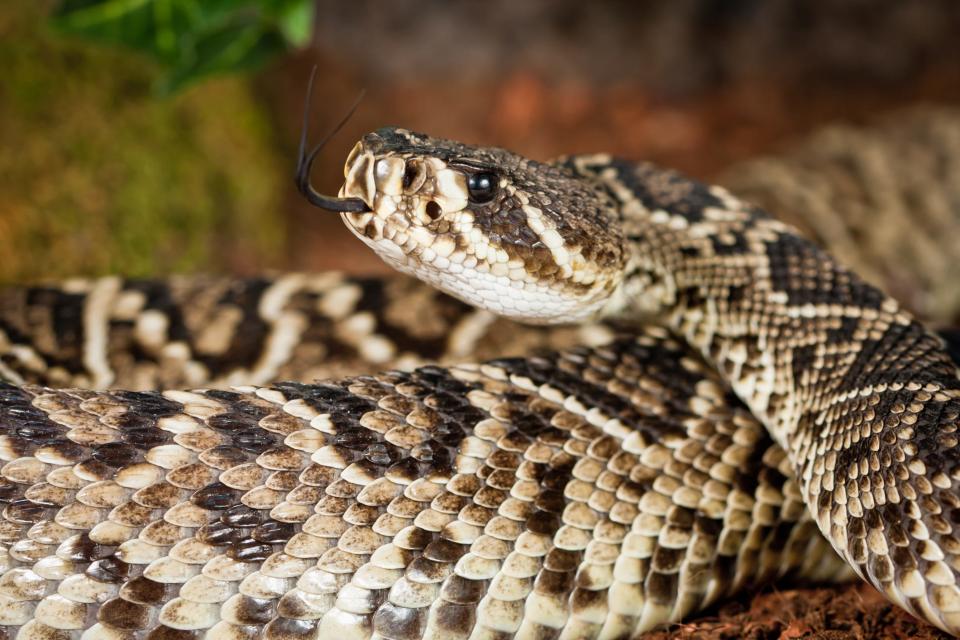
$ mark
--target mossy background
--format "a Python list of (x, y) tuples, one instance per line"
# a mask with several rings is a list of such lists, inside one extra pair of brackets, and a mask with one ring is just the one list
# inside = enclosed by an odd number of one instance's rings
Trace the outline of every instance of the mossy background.
[(0, 2), (0, 152), (0, 282), (23, 282), (78, 275), (121, 273), (132, 276), (195, 271), (253, 271), (275, 262), (285, 242), (284, 218), (277, 210), (290, 183), (291, 159), (278, 153), (269, 114), (255, 97), (249, 76), (215, 77), (166, 99), (152, 91), (158, 71), (148, 58), (120, 49), (95, 45), (58, 33), (48, 26), (49, 2)]

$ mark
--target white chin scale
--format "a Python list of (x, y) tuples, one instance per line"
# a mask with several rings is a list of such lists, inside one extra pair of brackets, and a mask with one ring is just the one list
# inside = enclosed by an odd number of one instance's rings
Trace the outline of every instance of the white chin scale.
[(406, 253), (392, 241), (382, 238), (378, 241), (361, 235), (353, 226), (348, 224), (349, 228), (366, 244), (370, 247), (389, 265), (398, 271), (413, 276), (470, 305), (516, 321), (532, 324), (552, 324), (581, 323), (594, 317), (606, 301), (599, 295), (595, 301), (586, 301), (568, 296), (546, 285), (534, 284), (514, 280), (477, 269), (467, 269), (458, 264), (450, 263), (441, 269)]

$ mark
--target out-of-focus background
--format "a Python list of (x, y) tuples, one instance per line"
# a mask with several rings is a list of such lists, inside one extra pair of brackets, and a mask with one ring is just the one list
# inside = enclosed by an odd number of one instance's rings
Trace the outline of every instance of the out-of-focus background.
[[(344, 157), (359, 135), (390, 123), (470, 142), (501, 145), (541, 159), (564, 153), (601, 150), (661, 162), (705, 179), (721, 179), (749, 192), (757, 174), (741, 169), (746, 159), (793, 150), (801, 155), (788, 171), (817, 170), (819, 148), (833, 144), (841, 157), (851, 145), (881, 145), (854, 132), (861, 126), (897, 127), (914, 116), (905, 107), (936, 104), (939, 120), (922, 119), (917, 129), (936, 144), (951, 135), (958, 159), (941, 181), (960, 175), (960, 118), (949, 108), (960, 101), (960, 5), (953, 0), (658, 0), (649, 2), (560, 0), (449, 2), (445, 0), (62, 0), (0, 2), (0, 282), (19, 282), (115, 272), (137, 277), (187, 271), (246, 274), (283, 269), (343, 269), (359, 274), (386, 270), (332, 215), (310, 208), (295, 191), (292, 178), (305, 86), (311, 67), (318, 64), (313, 133), (337, 122), (362, 88), (368, 92), (356, 114), (327, 148), (316, 166), (315, 181), (324, 191), (337, 191)], [(875, 275), (882, 281), (897, 270), (883, 265), (928, 259), (939, 251), (915, 247), (912, 258), (894, 246), (908, 219), (893, 222), (887, 236), (875, 236), (871, 207), (865, 207), (846, 240), (850, 253), (877, 241)], [(830, 207), (812, 206), (806, 191), (779, 206), (802, 218), (806, 207), (822, 217), (819, 232), (830, 234)], [(849, 126), (847, 137), (809, 138), (813, 131), (837, 122)], [(960, 201), (923, 202), (924, 187), (917, 186), (918, 207), (959, 212)], [(929, 268), (933, 281), (943, 279), (945, 254)], [(906, 281), (896, 293), (907, 298), (916, 293)], [(941, 303), (951, 314), (958, 300)], [(755, 187), (759, 200), (771, 189)]]

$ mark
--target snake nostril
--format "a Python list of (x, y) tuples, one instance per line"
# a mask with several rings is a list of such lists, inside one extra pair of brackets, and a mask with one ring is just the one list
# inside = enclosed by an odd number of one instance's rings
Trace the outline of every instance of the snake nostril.
[(442, 214), (442, 208), (436, 201), (431, 201), (426, 204), (425, 209), (426, 214), (430, 217), (431, 220), (437, 220)]

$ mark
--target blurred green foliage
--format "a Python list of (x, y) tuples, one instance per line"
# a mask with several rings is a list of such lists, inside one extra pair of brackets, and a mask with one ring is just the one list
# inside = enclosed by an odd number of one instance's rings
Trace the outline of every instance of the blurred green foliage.
[(306, 44), (312, 32), (313, 0), (61, 0), (52, 17), (53, 24), (61, 31), (100, 42), (125, 46), (146, 53), (157, 61), (165, 70), (157, 86), (161, 93), (169, 94), (201, 78), (218, 73), (244, 71), (256, 68), (274, 56), (291, 48)]
[(273, 123), (245, 77), (211, 79), (165, 100), (156, 100), (149, 89), (160, 71), (149, 59), (55, 34), (45, 27), (51, 2), (0, 2), (0, 60), (4, 61), (0, 82), (0, 239), (0, 282), (22, 282), (78, 275), (117, 273), (140, 277), (179, 271), (255, 271), (279, 259), (285, 240), (282, 212), (284, 194), (290, 192), (290, 159), (277, 151)]

